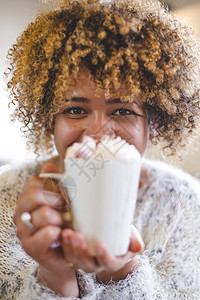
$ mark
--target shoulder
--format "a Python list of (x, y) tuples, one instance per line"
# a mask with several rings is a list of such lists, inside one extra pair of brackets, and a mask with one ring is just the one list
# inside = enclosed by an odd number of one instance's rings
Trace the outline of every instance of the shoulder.
[(7, 199), (12, 198), (12, 199), (17, 197), (19, 192), (21, 191), (25, 183), (29, 178), (35, 174), (38, 165), (36, 163), (32, 162), (31, 163), (25, 164), (18, 166), (10, 166), (0, 172), (0, 199), (4, 201)]
[(192, 220), (194, 215), (200, 220), (200, 184), (198, 180), (180, 169), (160, 161), (154, 161), (144, 160), (143, 164), (147, 172), (147, 179), (143, 189), (139, 192), (137, 204), (137, 212), (138, 216), (142, 216), (144, 223), (150, 221), (155, 222), (156, 219), (159, 224), (167, 223), (168, 224), (173, 221), (175, 223), (184, 216), (186, 216)]
[(58, 165), (59, 162), (58, 157), (54, 157), (50, 159), (45, 161), (41, 160), (42, 161), (31, 161), (27, 163), (24, 163), (20, 165), (13, 165), (15, 166), (7, 165), (5, 166), (0, 168), (0, 201), (6, 201), (4, 200), (8, 198), (16, 199), (18, 196), (27, 180), (31, 177), (39, 174), (42, 168), (46, 162), (52, 162), (57, 165)]
[(149, 160), (144, 160), (144, 165), (147, 170), (149, 184), (160, 194), (172, 193), (177, 196), (184, 195), (195, 201), (195, 199), (200, 201), (200, 181), (196, 178), (181, 169), (177, 167), (173, 166), (161, 161)]
[(186, 282), (191, 283), (191, 277), (194, 282), (197, 275), (198, 258), (200, 245), (200, 184), (198, 180), (180, 169), (159, 161), (144, 161), (144, 166), (146, 167), (148, 175), (148, 183), (140, 199), (137, 207), (136, 222), (135, 224), (141, 234), (147, 249), (145, 253), (150, 259), (151, 263), (163, 269), (167, 276), (172, 272), (175, 276), (177, 281), (180, 278), (185, 278)]
[(6, 180), (8, 185), (11, 184), (15, 183), (15, 181), (20, 182), (18, 181), (23, 181), (23, 179), (27, 179), (28, 177), (33, 175), (36, 171), (38, 166), (39, 165), (34, 162), (30, 162), (30, 163), (19, 165), (13, 165), (15, 166), (8, 165), (5, 167), (0, 169), (0, 187)]

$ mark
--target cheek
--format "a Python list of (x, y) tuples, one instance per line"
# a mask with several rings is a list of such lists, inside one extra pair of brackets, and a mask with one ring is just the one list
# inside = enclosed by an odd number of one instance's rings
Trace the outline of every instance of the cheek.
[(143, 155), (148, 145), (149, 139), (149, 132), (148, 125), (145, 123), (142, 127), (139, 132), (140, 138), (141, 136), (140, 141), (138, 147), (141, 155)]
[(149, 139), (148, 127), (145, 121), (128, 127), (127, 126), (126, 131), (127, 139), (126, 139), (128, 143), (134, 145), (140, 153), (142, 157), (147, 147)]
[(141, 146), (142, 150), (141, 148), (142, 152), (142, 156), (143, 155), (148, 145), (149, 141), (149, 131), (148, 126), (145, 131), (143, 133), (143, 141)]
[(63, 120), (59, 118), (55, 121), (54, 134), (54, 140), (56, 148), (60, 157), (63, 158), (65, 157), (65, 153), (68, 146), (69, 145), (73, 142), (75, 132), (74, 127), (75, 126), (70, 126)]

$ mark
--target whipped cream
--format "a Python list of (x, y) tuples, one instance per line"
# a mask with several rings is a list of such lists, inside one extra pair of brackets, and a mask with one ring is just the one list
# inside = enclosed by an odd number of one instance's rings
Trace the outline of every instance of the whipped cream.
[(140, 154), (133, 144), (132, 146), (120, 137), (113, 138), (108, 135), (104, 135), (99, 143), (90, 136), (84, 136), (82, 143), (75, 142), (72, 146), (68, 147), (65, 158), (72, 158), (95, 159), (99, 155), (101, 155), (103, 159), (107, 160), (114, 159), (119, 160), (130, 161), (136, 158), (140, 159), (141, 158)]

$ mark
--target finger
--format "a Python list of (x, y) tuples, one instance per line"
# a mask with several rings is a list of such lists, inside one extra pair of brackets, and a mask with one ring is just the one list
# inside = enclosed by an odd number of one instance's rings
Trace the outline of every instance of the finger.
[(32, 227), (27, 226), (27, 224), (20, 218), (20, 219), (17, 225), (17, 235), (18, 237), (21, 241), (29, 237), (35, 233), (36, 231), (45, 226), (50, 225), (56, 226), (60, 226), (60, 227), (64, 225), (64, 222), (60, 213), (53, 209), (48, 206), (45, 205), (40, 207), (34, 211), (30, 214), (31, 218), (30, 222), (32, 225)]
[[(33, 176), (27, 181), (23, 188), (22, 193), (22, 194), (31, 188), (43, 188), (48, 187), (46, 188), (52, 191), (57, 192), (58, 192), (58, 185), (56, 181), (54, 180), (49, 179), (44, 179), (37, 176)], [(51, 162), (46, 162), (48, 163), (45, 163), (40, 172), (43, 173), (47, 172), (54, 173), (58, 172), (58, 169), (56, 165)]]
[(70, 241), (72, 249), (73, 256), (74, 256), (71, 260), (75, 265), (77, 268), (81, 268), (82, 269), (86, 272), (89, 273), (96, 272), (100, 269), (99, 266), (97, 266), (92, 256), (89, 252), (88, 250), (88, 246), (85, 239), (84, 238), (81, 233), (77, 232), (73, 232), (72, 237), (71, 235)]
[(38, 208), (31, 213), (31, 221), (34, 226), (38, 228), (41, 228), (48, 225), (53, 225), (62, 227), (64, 224), (63, 218), (59, 212), (49, 206), (45, 205), (43, 205)]
[[(17, 223), (17, 230), (16, 234), (17, 236), (21, 241), (25, 239), (26, 238), (30, 237), (37, 229), (33, 224), (33, 227), (30, 227), (26, 225), (24, 221), (23, 222), (21, 218), (20, 218), (18, 222)], [(31, 220), (30, 221), (32, 224)]]
[(105, 246), (99, 243), (98, 242), (95, 246), (96, 258), (99, 263), (99, 264), (103, 266), (105, 270), (112, 272), (116, 271), (120, 269), (129, 261), (133, 259), (136, 255), (131, 252), (127, 252), (126, 254), (119, 256), (117, 256), (111, 255)]
[[(42, 178), (36, 177), (38, 176), (33, 176), (27, 181), (23, 188), (21, 195), (18, 200), (18, 204), (20, 203), (20, 199), (23, 199), (24, 195), (26, 195), (29, 191), (33, 190), (32, 191), (38, 190), (38, 191), (42, 190), (47, 191), (45, 192), (50, 194), (49, 195), (48, 200), (50, 205), (54, 206), (58, 205), (59, 206), (63, 205), (63, 203), (55, 202), (55, 197), (52, 198), (50, 193), (49, 193), (50, 191), (56, 194), (60, 194), (60, 190), (57, 181), (50, 179)], [(57, 172), (58, 170), (56, 165), (50, 162), (47, 162), (42, 168), (41, 172)], [(44, 196), (45, 198), (45, 194), (44, 192)]]
[(64, 229), (61, 233), (61, 241), (60, 241), (63, 251), (63, 253), (65, 257), (67, 262), (69, 263), (73, 262), (71, 261), (72, 257), (72, 246), (70, 240), (73, 233), (71, 229)]
[[(66, 188), (64, 188), (60, 182), (60, 181), (54, 179), (48, 178), (42, 180), (44, 180), (44, 188), (61, 194), (61, 195), (64, 200), (65, 206), (60, 207), (62, 211), (67, 210), (69, 210), (69, 199), (68, 194)], [(58, 173), (58, 169), (56, 165), (55, 164), (51, 162), (47, 162), (43, 167), (42, 166), (41, 173)], [(52, 184), (53, 190), (51, 187)]]
[(13, 220), (16, 225), (19, 221), (22, 213), (26, 211), (28, 212), (40, 205), (44, 205), (45, 201), (43, 194), (41, 189), (34, 188), (30, 188), (29, 191), (22, 194), (20, 196), (17, 201), (17, 205), (15, 211)]
[(89, 273), (96, 272), (102, 270), (99, 265), (98, 267), (90, 253), (88, 251), (88, 247), (86, 241), (81, 233), (67, 230), (63, 230), (61, 237), (62, 241), (61, 243), (66, 259), (69, 263), (73, 263), (74, 267), (78, 269), (82, 269), (86, 272)]
[[(43, 189), (49, 190), (56, 193), (60, 192), (59, 181), (51, 178), (41, 178), (43, 181)], [(55, 164), (51, 162), (47, 162), (42, 168), (40, 173), (58, 173), (58, 169), (56, 165)]]
[(103, 265), (103, 268), (110, 271), (114, 271), (119, 269), (122, 268), (125, 262), (123, 261), (125, 261), (124, 257), (119, 258), (121, 257), (112, 256), (106, 248), (101, 244), (97, 244), (95, 247), (95, 251), (97, 260), (102, 267)]
[(144, 243), (141, 236), (139, 232), (136, 228), (136, 227), (132, 225), (131, 232), (131, 237), (130, 241), (129, 250), (130, 251), (134, 253), (138, 253), (142, 251), (143, 251), (144, 247)]
[(47, 162), (42, 166), (41, 173), (58, 173), (58, 169), (56, 165), (54, 163), (50, 162)]
[(54, 193), (48, 191), (44, 191), (41, 189), (32, 188), (25, 194), (20, 197), (17, 204), (14, 216), (14, 223), (17, 225), (18, 222), (22, 213), (28, 211), (26, 212), (30, 212), (43, 205), (48, 205), (57, 208), (59, 202), (60, 207), (64, 206), (64, 200), (60, 194)]
[(38, 229), (48, 225), (60, 226), (60, 227), (64, 226), (64, 221), (60, 213), (54, 209), (46, 205), (44, 205), (33, 211), (32, 211), (31, 215), (31, 219), (30, 221), (33, 226), (32, 228), (28, 227), (20, 217), (19, 221), (17, 223), (17, 235), (20, 240), (22, 240), (34, 234)]
[(59, 192), (58, 180), (57, 182), (56, 180), (49, 178), (43, 178), (35, 176), (33, 176), (28, 180), (24, 186), (22, 191), (22, 195), (28, 191), (29, 189), (33, 188), (44, 189), (49, 190), (53, 192)]
[(36, 176), (32, 176), (34, 177), (29, 178), (25, 184), (22, 190), (21, 196), (22, 195), (23, 197), (23, 193), (24, 195), (27, 191), (28, 190), (32, 188), (37, 188), (39, 189), (43, 187), (43, 181), (39, 178)]
[[(61, 194), (62, 198), (64, 199), (64, 203), (65, 205), (60, 207), (60, 210), (63, 211), (69, 211), (70, 209), (69, 204), (70, 200), (66, 189), (61, 183), (59, 180), (51, 179), (52, 178), (47, 178), (48, 185), (47, 186), (45, 185), (46, 189), (47, 188), (49, 184), (50, 187), (50, 182), (52, 182), (53, 188), (56, 182), (56, 189), (55, 191)], [(47, 162), (43, 167), (42, 166), (41, 173), (58, 173), (58, 169), (56, 165), (55, 164), (51, 162)], [(48, 189), (50, 189), (49, 187)]]
[(59, 193), (48, 191), (50, 190), (43, 190), (43, 195), (47, 205), (51, 206), (51, 207), (56, 209), (60, 211), (66, 210), (68, 206), (68, 203), (66, 202), (66, 198), (65, 200), (60, 192), (57, 192)]
[(37, 260), (45, 258), (45, 256), (47, 252), (53, 243), (58, 241), (60, 237), (61, 230), (62, 229), (56, 226), (49, 225), (49, 226), (44, 227), (37, 231), (34, 235), (29, 238), (24, 240), (22, 243), (22, 245), (24, 249), (27, 254), (34, 258), (37, 258)]

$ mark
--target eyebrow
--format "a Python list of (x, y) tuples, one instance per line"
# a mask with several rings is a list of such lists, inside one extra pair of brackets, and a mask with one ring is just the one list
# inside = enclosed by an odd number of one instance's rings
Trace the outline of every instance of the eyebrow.
[[(83, 97), (73, 97), (71, 100), (73, 102), (89, 103), (91, 101), (87, 98)], [(120, 101), (120, 98), (112, 98), (114, 99), (110, 99), (106, 100), (107, 105), (108, 104), (122, 103), (124, 102)], [(66, 102), (70, 102), (71, 101), (67, 99), (66, 98)]]

